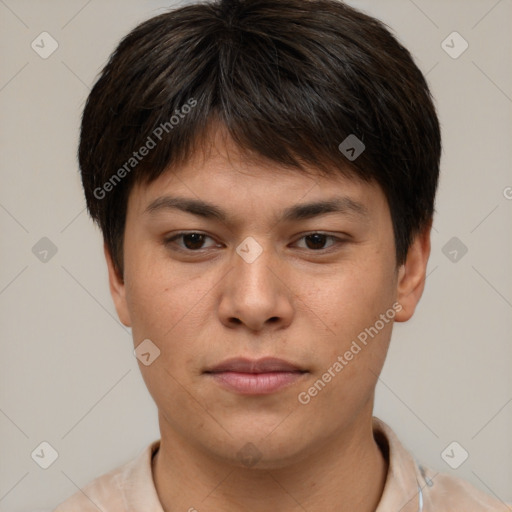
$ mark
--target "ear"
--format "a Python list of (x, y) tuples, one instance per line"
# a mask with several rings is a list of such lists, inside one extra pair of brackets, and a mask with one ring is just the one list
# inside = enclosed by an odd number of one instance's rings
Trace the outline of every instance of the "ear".
[(395, 320), (399, 322), (405, 322), (411, 318), (422, 295), (424, 288), (426, 276), (426, 270), (431, 248), (430, 236), (432, 224), (432, 219), (425, 228), (416, 235), (408, 251), (405, 263), (401, 265), (398, 272), (397, 293), (397, 300), (401, 305), (403, 309), (395, 315)]
[(114, 302), (119, 319), (126, 327), (131, 327), (131, 321), (126, 299), (126, 288), (122, 277), (115, 267), (113, 261), (111, 254), (105, 242), (104, 245), (104, 252), (108, 268), (109, 284), (110, 292)]

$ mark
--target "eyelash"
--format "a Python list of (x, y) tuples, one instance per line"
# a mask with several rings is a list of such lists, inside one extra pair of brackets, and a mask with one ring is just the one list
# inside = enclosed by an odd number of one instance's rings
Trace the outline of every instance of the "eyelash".
[[(320, 253), (329, 251), (329, 249), (344, 242), (344, 240), (338, 237), (321, 232), (314, 231), (306, 234), (299, 238), (298, 240), (301, 240), (309, 236), (316, 235), (320, 235), (335, 242), (332, 245), (326, 248), (314, 250), (316, 249), (301, 248), (315, 253)], [(213, 240), (213, 238), (206, 234), (201, 232), (192, 231), (190, 232), (181, 232), (176, 234), (169, 238), (165, 239), (164, 244), (167, 247), (174, 245), (174, 241), (187, 235), (194, 235), (192, 234), (200, 235)], [(195, 253), (201, 254), (206, 249), (199, 249), (195, 250), (181, 247), (170, 247), (175, 250), (192, 254)]]

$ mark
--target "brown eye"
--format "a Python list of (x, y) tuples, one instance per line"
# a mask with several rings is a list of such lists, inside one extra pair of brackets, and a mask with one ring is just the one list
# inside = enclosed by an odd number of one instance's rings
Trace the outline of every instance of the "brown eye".
[[(305, 240), (305, 247), (300, 247), (302, 248), (309, 249), (313, 251), (320, 251), (326, 249), (341, 242), (341, 240), (336, 237), (329, 235), (321, 233), (312, 233), (302, 237), (300, 240)], [(326, 244), (330, 239), (332, 242), (330, 245), (326, 246)]]
[(204, 242), (205, 235), (198, 233), (191, 233), (182, 236), (184, 244), (186, 248), (192, 250), (201, 248)]
[(305, 238), (306, 242), (307, 240), (306, 245), (311, 249), (323, 249), (326, 242), (327, 236), (322, 234), (314, 233), (316, 234), (308, 235)]
[[(180, 251), (197, 252), (200, 250), (205, 248), (204, 246), (206, 239), (214, 240), (212, 238), (205, 234), (197, 232), (183, 232), (175, 235), (165, 240), (165, 245), (170, 248), (176, 250)], [(181, 239), (181, 243), (177, 242)], [(214, 244), (209, 247), (216, 246)]]

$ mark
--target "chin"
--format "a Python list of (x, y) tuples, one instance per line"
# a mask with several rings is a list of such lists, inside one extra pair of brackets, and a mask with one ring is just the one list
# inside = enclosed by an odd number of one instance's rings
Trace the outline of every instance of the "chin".
[(226, 428), (233, 436), (226, 439), (224, 443), (215, 443), (205, 448), (209, 451), (214, 452), (215, 456), (223, 459), (225, 463), (252, 470), (273, 470), (285, 468), (304, 459), (307, 455), (309, 444), (301, 435), (295, 436), (288, 428), (280, 433), (276, 430), (266, 437), (265, 432), (253, 424), (243, 430), (235, 431)]

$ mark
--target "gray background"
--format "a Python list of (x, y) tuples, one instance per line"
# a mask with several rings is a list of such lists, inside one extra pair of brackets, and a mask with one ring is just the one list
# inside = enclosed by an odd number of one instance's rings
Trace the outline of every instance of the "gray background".
[[(81, 109), (95, 77), (120, 38), (138, 23), (176, 4), (170, 1), (96, 0), (50, 1), (0, 0), (1, 67), (0, 72), (1, 159), (0, 218), (2, 252), (0, 258), (1, 372), (0, 411), (0, 510), (17, 512), (52, 507), (97, 476), (129, 460), (159, 435), (155, 408), (139, 373), (129, 330), (119, 323), (109, 294), (100, 234), (86, 215), (75, 157)], [(511, 119), (512, 115), (511, 29), (512, 7), (511, 0), (385, 0), (349, 2), (384, 20), (412, 52), (430, 82), (442, 123), (445, 146), (426, 290), (417, 313), (408, 324), (396, 324), (389, 356), (378, 386), (376, 414), (390, 424), (417, 458), (437, 470), (460, 476), (505, 501), (512, 501), (512, 343), (512, 239)], [(48, 469), (41, 469), (30, 456), (43, 440), (51, 444), (60, 455)], [(468, 459), (454, 471), (440, 455), (453, 440), (469, 453)], [(455, 30), (470, 44), (467, 50), (455, 60), (440, 45)], [(45, 60), (30, 47), (44, 30), (58, 42), (58, 49)], [(462, 41), (448, 38), (452, 53), (461, 50)], [(56, 254), (42, 252), (48, 243), (45, 236), (58, 248)], [(459, 460), (462, 452), (457, 446), (451, 460)]]

